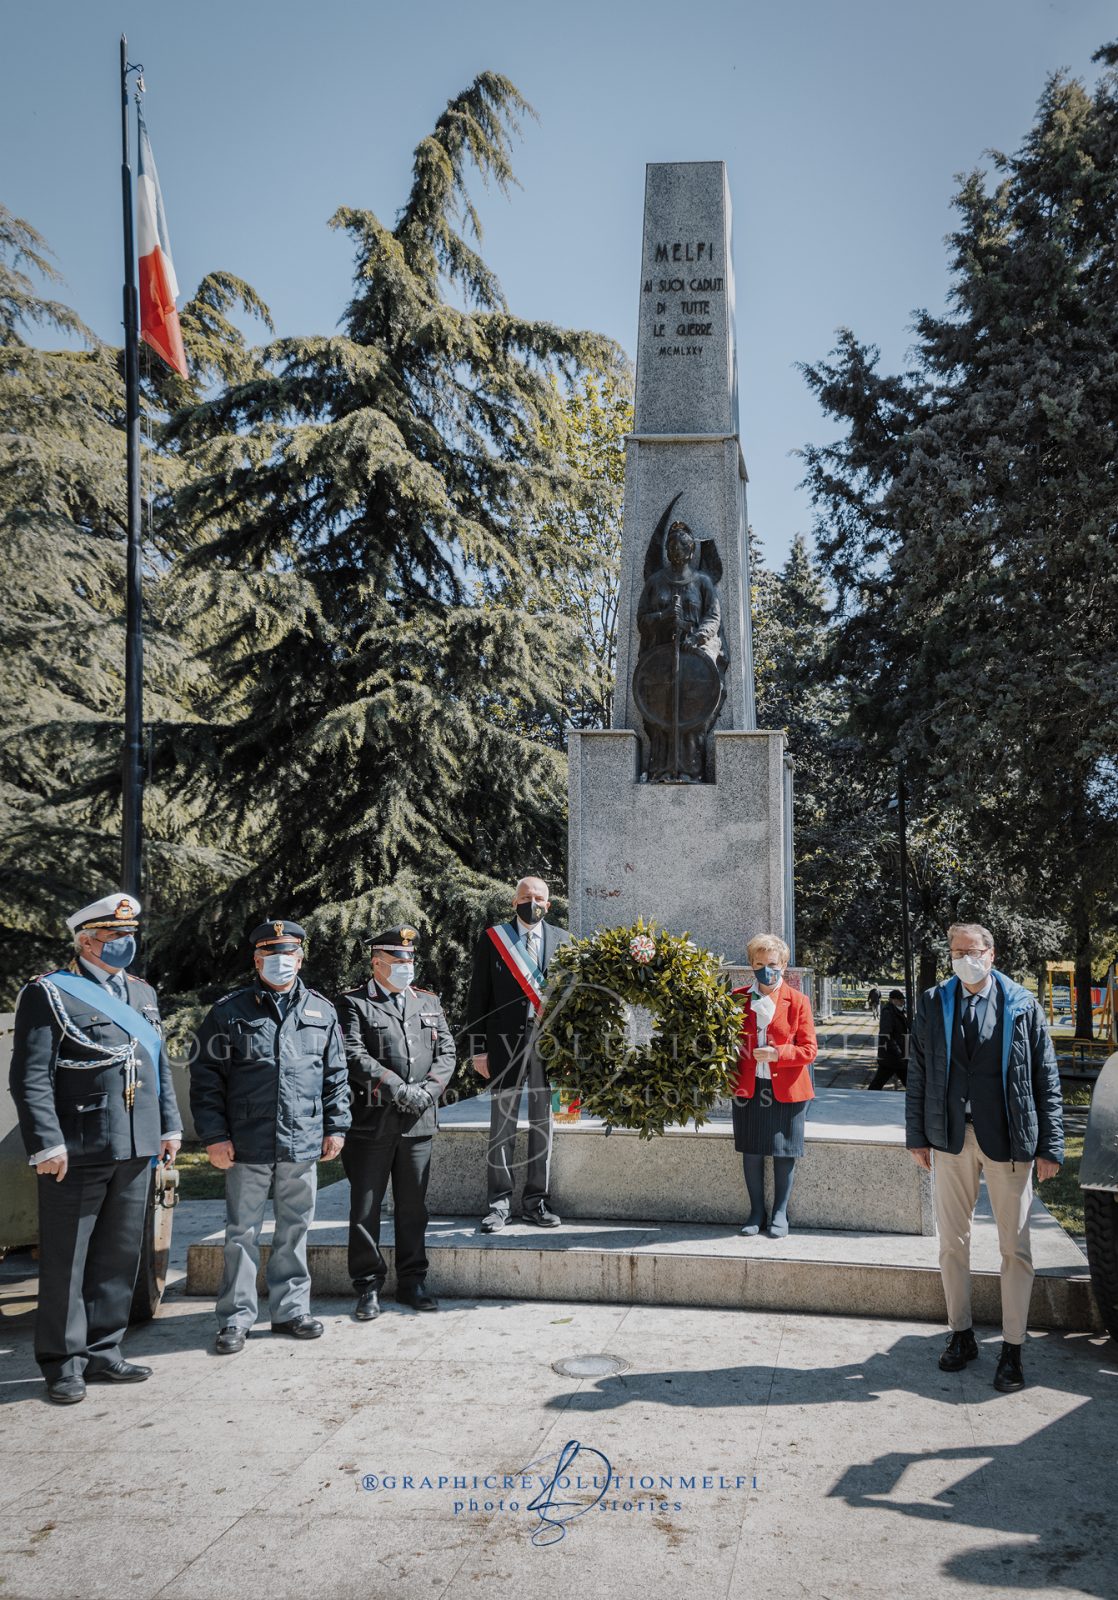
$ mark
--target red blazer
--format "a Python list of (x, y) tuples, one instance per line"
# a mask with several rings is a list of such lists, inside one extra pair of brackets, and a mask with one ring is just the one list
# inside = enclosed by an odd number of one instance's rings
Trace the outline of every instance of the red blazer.
[[(792, 988), (785, 979), (774, 995), (776, 1009), (767, 1034), (767, 1044), (779, 1050), (778, 1060), (769, 1062), (775, 1100), (785, 1103), (804, 1101), (815, 1097), (808, 1065), (817, 1057), (818, 1047), (810, 1003), (806, 995)], [(735, 1097), (752, 1098), (755, 1089), (756, 1071), (757, 1024), (751, 1001), (747, 999), (743, 1020), (739, 1058), (739, 1073), (734, 1092)], [(749, 989), (734, 991), (739, 995), (749, 995)]]

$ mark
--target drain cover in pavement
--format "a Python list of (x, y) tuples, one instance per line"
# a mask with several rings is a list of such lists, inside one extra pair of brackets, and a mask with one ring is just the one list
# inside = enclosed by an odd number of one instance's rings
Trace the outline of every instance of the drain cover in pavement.
[(608, 1354), (589, 1354), (560, 1359), (552, 1364), (553, 1370), (562, 1375), (578, 1379), (597, 1378), (618, 1375), (628, 1369), (630, 1364), (622, 1358)]

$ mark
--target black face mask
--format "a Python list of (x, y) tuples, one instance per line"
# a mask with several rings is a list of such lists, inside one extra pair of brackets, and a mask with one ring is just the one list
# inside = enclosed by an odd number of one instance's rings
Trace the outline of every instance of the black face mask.
[(529, 926), (537, 924), (544, 918), (546, 910), (545, 906), (537, 902), (529, 900), (530, 901), (518, 901), (515, 906), (515, 913), (522, 923)]

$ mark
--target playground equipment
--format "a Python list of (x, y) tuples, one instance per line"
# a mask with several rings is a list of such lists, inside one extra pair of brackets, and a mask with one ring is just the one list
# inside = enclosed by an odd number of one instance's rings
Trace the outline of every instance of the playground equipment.
[(1080, 1168), (1080, 1184), (1084, 1192), (1085, 1234), (1093, 1289), (1104, 1324), (1112, 1338), (1118, 1341), (1118, 1051), (1109, 1056), (1100, 1073), (1093, 1093)]
[[(1058, 1015), (1068, 1014), (1074, 1022), (1076, 1006), (1075, 968), (1073, 962), (1049, 961), (1045, 965), (1045, 983), (1040, 999), (1045, 1008), (1050, 1026), (1055, 1026)], [(1115, 1033), (1115, 966), (1112, 962), (1103, 986), (1091, 988), (1093, 1036), (1118, 1044), (1118, 1037)]]

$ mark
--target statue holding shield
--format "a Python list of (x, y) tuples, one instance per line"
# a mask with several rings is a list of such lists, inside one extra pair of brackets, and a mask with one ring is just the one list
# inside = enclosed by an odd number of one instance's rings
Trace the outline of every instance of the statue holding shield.
[(645, 580), (636, 612), (640, 644), (633, 682), (634, 697), (645, 728), (644, 779), (651, 783), (698, 783), (706, 780), (707, 735), (716, 720), (724, 697), (724, 673), (728, 663), (722, 631), (718, 584), (722, 575), (722, 563), (712, 540), (699, 541), (685, 522), (668, 520), (680, 495), (676, 495), (667, 507), (650, 541), (644, 567)]

